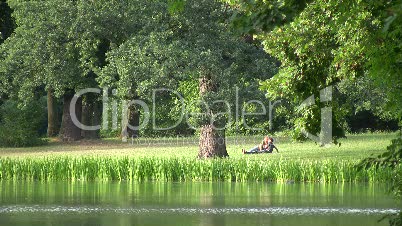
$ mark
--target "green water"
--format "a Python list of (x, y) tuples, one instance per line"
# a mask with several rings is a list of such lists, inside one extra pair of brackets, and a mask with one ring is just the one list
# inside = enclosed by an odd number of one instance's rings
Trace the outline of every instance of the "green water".
[(378, 223), (379, 219), (386, 214), (397, 212), (401, 205), (395, 202), (391, 195), (387, 194), (387, 187), (383, 185), (361, 184), (337, 184), (333, 185), (315, 184), (277, 184), (255, 183), (141, 183), (109, 182), (76, 182), (72, 183), (62, 182), (53, 183), (31, 182), (1, 182), (0, 191), (0, 226), (43, 225), (71, 226), (76, 225), (82, 226), (153, 225), (228, 225), (232, 226), (243, 225), (291, 225), (305, 226), (338, 225), (387, 225), (386, 221)]

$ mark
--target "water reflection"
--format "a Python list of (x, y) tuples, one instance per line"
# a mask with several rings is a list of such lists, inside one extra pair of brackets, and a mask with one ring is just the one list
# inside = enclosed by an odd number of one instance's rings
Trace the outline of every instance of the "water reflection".
[(0, 185), (0, 225), (122, 225), (217, 225), (312, 225), (380, 225), (376, 222), (382, 215), (397, 212), (401, 204), (394, 202), (392, 196), (387, 194), (387, 185), (359, 184), (278, 184), (256, 183), (145, 183), (111, 182), (17, 182), (3, 181)]

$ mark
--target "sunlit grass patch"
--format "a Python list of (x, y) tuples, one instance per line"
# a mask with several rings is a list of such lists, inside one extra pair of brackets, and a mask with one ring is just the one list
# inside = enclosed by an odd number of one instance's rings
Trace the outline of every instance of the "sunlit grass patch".
[[(65, 144), (53, 140), (49, 145), (29, 148), (0, 148), (0, 157), (20, 158), (53, 157), (59, 156), (60, 157), (68, 156), (72, 157), (89, 156), (122, 157), (122, 156), (135, 157), (192, 158), (196, 158), (198, 151), (198, 138), (166, 138), (152, 139), (142, 138), (124, 143), (117, 139), (108, 139), (97, 141), (83, 141)], [(289, 138), (276, 137), (275, 142), (281, 153), (252, 155), (244, 155), (240, 152), (242, 148), (248, 149), (253, 147), (261, 141), (262, 137), (251, 136), (228, 137), (227, 147), (230, 158), (274, 159), (293, 160), (359, 160), (374, 154), (379, 154), (385, 151), (391, 140), (396, 134), (382, 133), (377, 134), (371, 134), (349, 135), (347, 139), (340, 139), (341, 146), (331, 145), (333, 146), (323, 148), (310, 141), (301, 143), (293, 142)]]
[(113, 158), (107, 157), (57, 157), (53, 158), (18, 159), (0, 158), (0, 180), (38, 180), (42, 181), (57, 180), (83, 180), (87, 181), (104, 180), (119, 181), (123, 180), (136, 181), (242, 181), (269, 181), (274, 182), (281, 181), (304, 182), (370, 182), (391, 181), (393, 174), (392, 170), (388, 168), (373, 168), (363, 171), (358, 171), (355, 166), (357, 161), (317, 160), (270, 160), (245, 158), (198, 160), (194, 158), (178, 158), (142, 157), (138, 158), (130, 157), (117, 157)]

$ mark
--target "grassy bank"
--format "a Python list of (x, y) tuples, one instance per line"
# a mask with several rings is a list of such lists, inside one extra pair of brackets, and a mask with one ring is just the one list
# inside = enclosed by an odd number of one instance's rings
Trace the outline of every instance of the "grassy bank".
[(0, 180), (117, 180), (146, 181), (286, 181), (303, 182), (308, 181), (319, 182), (378, 182), (391, 181), (393, 175), (391, 170), (385, 168), (371, 169), (359, 172), (355, 166), (360, 160), (374, 154), (382, 153), (395, 134), (364, 134), (360, 135), (351, 135), (341, 141), (343, 145), (321, 148), (312, 142), (298, 143), (292, 143), (289, 139), (277, 137), (276, 143), (281, 153), (270, 154), (244, 155), (240, 152), (241, 148), (250, 148), (260, 141), (261, 137), (232, 137), (228, 139), (228, 145), (229, 159), (217, 159), (202, 161), (195, 159), (198, 150), (197, 139), (139, 139), (132, 142), (124, 143), (118, 140), (84, 141), (65, 144), (55, 141), (46, 146), (27, 148), (0, 148)]
[[(124, 143), (117, 139), (107, 139), (92, 141), (83, 141), (68, 143), (63, 143), (53, 140), (47, 145), (27, 148), (0, 148), (0, 157), (19, 158), (39, 158), (52, 156), (53, 157), (79, 157), (90, 156), (94, 157), (98, 156), (111, 157), (152, 157), (175, 158), (196, 158), (198, 151), (198, 138), (169, 138), (151, 139), (142, 138)], [(228, 152), (231, 158), (273, 159), (294, 160), (359, 160), (367, 157), (373, 154), (376, 155), (384, 152), (389, 144), (391, 139), (395, 138), (396, 134), (384, 133), (370, 134), (348, 135), (348, 139), (340, 139), (341, 146), (332, 146), (324, 148), (319, 147), (313, 142), (309, 141), (301, 143), (296, 143), (285, 137), (276, 137), (275, 144), (280, 149), (280, 154), (268, 155), (256, 155), (244, 156), (241, 152), (241, 148), (250, 149), (261, 141), (261, 137), (252, 136), (228, 137), (227, 146)]]
[(307, 161), (263, 160), (249, 159), (226, 159), (200, 160), (185, 158), (163, 158), (153, 157), (137, 158), (81, 157), (77, 158), (66, 157), (60, 158), (14, 159), (0, 159), (0, 180), (38, 180), (42, 181), (55, 180), (112, 180), (117, 181), (122, 180), (139, 181), (261, 181), (324, 182), (382, 182), (391, 181), (392, 171), (387, 168), (373, 168), (363, 171), (357, 171), (355, 167), (356, 162), (339, 160)]

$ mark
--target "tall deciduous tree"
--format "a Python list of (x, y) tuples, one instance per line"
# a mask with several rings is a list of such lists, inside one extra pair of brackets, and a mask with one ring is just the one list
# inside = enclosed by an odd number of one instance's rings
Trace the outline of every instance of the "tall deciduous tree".
[[(2, 87), (9, 93), (23, 101), (28, 102), (32, 96), (34, 90), (41, 87), (52, 91), (55, 97), (63, 99), (64, 107), (62, 125), (59, 135), (64, 140), (76, 140), (81, 138), (79, 129), (72, 121), (68, 110), (75, 91), (85, 88), (99, 86), (95, 80), (100, 67), (105, 66), (105, 54), (112, 43), (117, 43), (124, 38), (124, 34), (115, 32), (123, 25), (120, 18), (123, 14), (125, 2), (119, 2), (95, 1), (97, 2), (48, 0), (43, 2), (21, 1), (8, 1), (14, 11), (13, 15), (18, 26), (13, 36), (2, 45), (1, 50), (2, 63), (0, 70), (0, 76), (4, 77)], [(99, 107), (86, 107), (88, 103), (84, 97), (84, 120), (91, 116), (90, 123), (99, 119)], [(82, 112), (79, 103), (76, 107), (78, 112)], [(99, 99), (92, 99), (99, 106)]]
[[(283, 4), (267, 1), (257, 1), (252, 3), (241, 1), (229, 1), (241, 10), (234, 16), (233, 25), (243, 31), (253, 33), (262, 41), (267, 52), (281, 61), (281, 66), (277, 75), (263, 83), (262, 87), (266, 90), (271, 98), (288, 98), (297, 106), (312, 94), (319, 98), (319, 91), (325, 87), (333, 85), (344, 79), (353, 80), (358, 77), (365, 76), (377, 77), (384, 81), (394, 81), (398, 73), (390, 68), (398, 68), (393, 66), (385, 69), (387, 76), (377, 76), (380, 70), (374, 71), (377, 67), (371, 66), (383, 64), (391, 66), (390, 62), (397, 62), (397, 51), (384, 53), (392, 46), (397, 46), (399, 33), (396, 25), (392, 25), (391, 29), (395, 28), (394, 32), (381, 36), (387, 36), (388, 40), (377, 37), (381, 32), (387, 10), (393, 3), (386, 1), (376, 2), (354, 1), (293, 1), (278, 1)], [(320, 108), (328, 105), (328, 103), (322, 103), (316, 98), (316, 105), (303, 111), (295, 122), (295, 131), (298, 138), (303, 128), (315, 133), (319, 133)], [(334, 111), (333, 118), (334, 139), (343, 136), (341, 125), (342, 115), (335, 100), (331, 105)], [(399, 84), (389, 84), (393, 94), (399, 93)], [(264, 17), (272, 19), (266, 20), (256, 20)], [(394, 16), (388, 19), (393, 20)]]
[[(10, 6), (14, 10), (13, 15), (16, 21), (17, 27), (14, 33), (1, 47), (4, 57), (2, 66), (0, 71), (2, 75), (8, 77), (3, 82), (14, 88), (10, 91), (14, 96), (26, 103), (33, 98), (33, 91), (39, 87), (45, 87), (54, 91), (55, 96), (59, 97), (63, 96), (64, 102), (64, 109), (68, 109), (66, 105), (70, 103), (72, 95), (65, 93), (70, 93), (81, 86), (85, 86), (84, 81), (85, 74), (78, 58), (79, 52), (75, 45), (78, 42), (71, 37), (71, 25), (74, 24), (77, 14), (77, 10), (74, 2), (66, 1), (47, 1), (43, 2), (19, 1), (9, 1)], [(66, 129), (71, 126), (76, 126), (68, 123), (64, 114), (60, 136), (66, 140), (74, 140), (80, 138), (69, 132), (75, 130), (72, 128)]]
[(137, 33), (133, 33), (129, 39), (117, 48), (108, 53), (108, 59), (110, 63), (103, 71), (103, 75), (100, 79), (102, 84), (114, 84), (118, 89), (120, 95), (126, 96), (133, 92), (142, 97), (150, 96), (152, 88), (165, 88), (176, 89), (181, 81), (197, 81), (198, 97), (200, 117), (196, 117), (195, 122), (200, 130), (199, 157), (202, 158), (227, 156), (225, 140), (225, 126), (234, 109), (232, 105), (227, 106), (223, 100), (234, 104), (236, 85), (242, 85), (246, 77), (257, 74), (266, 78), (272, 75), (275, 66), (272, 60), (259, 49), (230, 33), (227, 27), (227, 14), (224, 6), (221, 2), (205, 0), (201, 1), (188, 1), (184, 4), (175, 5), (172, 11), (172, 5), (163, 2), (153, 5), (153, 18), (143, 30)]
[[(293, 96), (295, 102), (299, 102), (326, 86), (334, 84), (342, 80), (353, 80), (358, 77), (369, 76), (382, 91), (385, 96), (383, 100), (387, 106), (384, 110), (402, 123), (402, 81), (401, 77), (402, 67), (402, 16), (402, 1), (337, 1), (333, 0), (293, 1), (263, 1), (227, 0), (241, 11), (234, 16), (234, 24), (242, 31), (255, 33), (263, 41), (266, 51), (280, 60), (282, 64), (278, 74), (262, 85), (272, 97), (285, 96)], [(369, 158), (361, 165), (372, 166), (387, 166), (393, 168), (402, 162), (402, 137), (395, 138), (384, 154), (374, 158)], [(319, 119), (317, 110), (310, 108), (305, 110), (299, 120), (295, 120), (297, 129), (316, 124)], [(402, 225), (402, 212), (390, 221), (391, 225)], [(395, 190), (399, 197), (402, 192), (400, 172), (396, 182)], [(287, 9), (300, 9), (293, 13), (288, 13)], [(272, 15), (280, 15), (279, 19), (274, 21)], [(343, 110), (333, 107), (334, 112), (339, 112)], [(259, 20), (262, 18), (272, 18), (268, 20)], [(292, 20), (285, 20), (289, 16)]]

